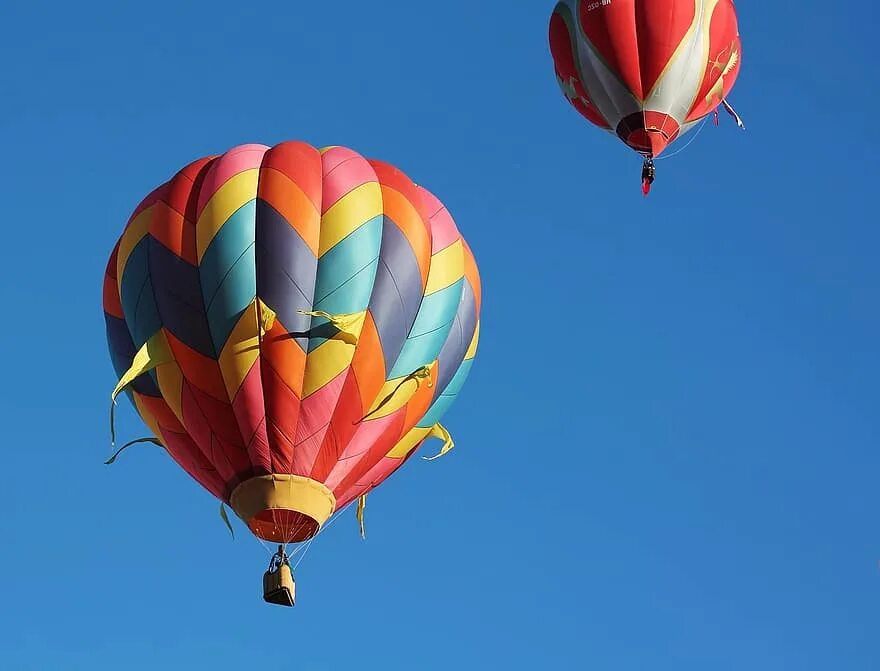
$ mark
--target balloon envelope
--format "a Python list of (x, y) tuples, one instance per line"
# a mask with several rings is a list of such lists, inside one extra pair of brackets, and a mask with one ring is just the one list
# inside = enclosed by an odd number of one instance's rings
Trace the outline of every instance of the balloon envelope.
[(443, 203), (396, 168), (339, 146), (321, 150), (297, 141), (274, 146), (244, 145), (190, 164), (145, 198), (135, 211), (109, 259), (104, 286), (104, 309), (111, 357), (126, 390), (141, 417), (176, 462), (209, 491), (232, 507), (258, 537), (277, 542), (301, 541), (313, 536), (332, 513), (388, 478), (430, 435), (448, 436), (438, 422), (461, 389), (477, 350), (481, 286), (473, 255)]
[(567, 100), (590, 122), (616, 135), (631, 148), (648, 157), (658, 157), (668, 146), (703, 118), (714, 111), (731, 90), (739, 73), (742, 50), (733, 0), (560, 0), (550, 20), (549, 38), (557, 79)]

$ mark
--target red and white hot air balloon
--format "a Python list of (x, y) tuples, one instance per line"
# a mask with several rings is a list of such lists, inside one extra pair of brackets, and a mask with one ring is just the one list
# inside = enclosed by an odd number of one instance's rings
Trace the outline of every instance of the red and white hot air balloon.
[(552, 15), (549, 28), (549, 41), (558, 81), (567, 99), (581, 114), (594, 124), (617, 135), (627, 145), (645, 157), (642, 176), (643, 190), (647, 195), (654, 177), (653, 159), (703, 119), (723, 106), (743, 129), (743, 123), (726, 100), (739, 74), (742, 52), (734, 0), (560, 0)]

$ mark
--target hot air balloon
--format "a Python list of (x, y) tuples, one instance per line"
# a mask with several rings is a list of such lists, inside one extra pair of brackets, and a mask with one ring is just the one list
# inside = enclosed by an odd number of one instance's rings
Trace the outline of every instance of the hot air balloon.
[(109, 349), (119, 381), (112, 398), (125, 392), (157, 442), (184, 471), (237, 514), (258, 538), (280, 544), (266, 577), (266, 601), (294, 605), (286, 544), (311, 540), (334, 514), (357, 500), (360, 523), (366, 494), (395, 471), (430, 437), (443, 438), (442, 455), (454, 446), (440, 420), (461, 389), (478, 348), (481, 285), (474, 257), (443, 203), (396, 168), (342, 147), (317, 149), (299, 141), (271, 146), (248, 144), (189, 164), (137, 206), (109, 259), (102, 293)]
[(559, 0), (551, 17), (549, 29), (549, 42), (558, 82), (565, 96), (574, 108), (590, 122), (616, 135), (631, 148), (643, 156), (642, 187), (646, 196), (655, 176), (654, 160), (671, 144), (709, 115), (714, 113), (717, 124), (717, 107), (722, 106), (744, 130), (744, 123), (726, 100), (739, 74), (742, 52), (734, 2), (730, 0)]

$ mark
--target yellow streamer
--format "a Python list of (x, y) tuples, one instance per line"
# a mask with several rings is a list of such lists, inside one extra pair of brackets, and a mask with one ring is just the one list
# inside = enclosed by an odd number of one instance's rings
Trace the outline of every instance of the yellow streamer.
[(360, 319), (362, 313), (335, 314), (335, 315), (322, 311), (312, 311), (296, 310), (299, 314), (327, 319), (335, 328), (342, 332), (346, 332), (354, 336), (349, 329)]
[(234, 541), (234, 537), (235, 539), (234, 531), (229, 519), (225, 506), (223, 502), (221, 502), (220, 507), (220, 517), (224, 522), (229, 531)]
[(260, 317), (260, 323), (261, 335), (265, 335), (265, 333), (272, 329), (277, 316), (276, 312), (267, 306), (259, 299)]
[(437, 422), (431, 429), (427, 437), (439, 438), (445, 441), (439, 453), (432, 457), (423, 457), (424, 460), (432, 461), (443, 456), (451, 450), (454, 446), (454, 442), (448, 430)]
[(122, 376), (111, 395), (110, 425), (111, 433), (111, 445), (115, 447), (115, 410), (117, 397), (141, 375), (150, 371), (159, 366), (174, 361), (173, 357), (163, 332), (160, 330), (149, 339), (134, 356), (131, 366)]
[(365, 420), (389, 403), (394, 396), (408, 381), (416, 381), (416, 387), (410, 394), (407, 403), (421, 386), (421, 380), (428, 379), (428, 388), (433, 387), (433, 381), (431, 375), (431, 370), (429, 366), (422, 366), (406, 376), (394, 389), (394, 390), (381, 401), (378, 406), (364, 416), (361, 421)]
[(146, 437), (130, 441), (118, 449), (108, 460), (103, 463), (106, 465), (110, 465), (114, 463), (117, 458), (124, 450), (133, 445), (143, 443), (151, 443), (164, 449), (165, 447), (158, 439), (150, 437)]
[(432, 389), (433, 385), (433, 380), (431, 376), (431, 370), (430, 366), (424, 366), (412, 372), (408, 377), (410, 379), (415, 379), (417, 383), (417, 388), (420, 387), (420, 380), (424, 379), (428, 380), (427, 386)]
[(358, 521), (360, 534), (362, 539), (365, 539), (365, 533), (364, 512), (366, 505), (366, 493), (358, 498), (356, 513), (357, 519)]

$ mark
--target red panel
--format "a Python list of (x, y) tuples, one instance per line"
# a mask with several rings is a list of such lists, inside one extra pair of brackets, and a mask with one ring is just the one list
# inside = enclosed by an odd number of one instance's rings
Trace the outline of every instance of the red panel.
[(168, 190), (168, 184), (165, 183), (155, 189), (142, 200), (132, 213), (126, 225), (126, 229), (136, 217), (159, 200), (163, 199), (166, 195)]
[(263, 391), (267, 421), (267, 431), (272, 451), (272, 458), (278, 473), (291, 473), (292, 467), (294, 444), (300, 409), (300, 399), (284, 382), (263, 354), (261, 358)]
[(197, 482), (218, 498), (223, 499), (225, 495), (226, 485), (223, 479), (216, 470), (207, 462), (199, 449), (187, 434), (182, 432), (174, 432), (160, 425), (161, 438), (169, 454), (174, 461)]
[(685, 36), (695, 17), (695, 3), (690, 0), (583, 0), (578, 5), (578, 18), (585, 34), (608, 66), (614, 71), (633, 94), (640, 100), (644, 98), (656, 82)]
[(261, 377), (261, 367), (258, 358), (251, 367), (236, 394), (232, 404), (232, 409), (253, 466), (268, 473), (274, 472), (270, 449), (269, 439), (266, 427), (266, 418), (263, 387)]
[(361, 395), (355, 375), (349, 370), (330, 423), (330, 427), (324, 436), (310, 476), (316, 480), (324, 482), (332, 469), (336, 464), (340, 453), (352, 438), (364, 413), (362, 406)]
[[(578, 20), (584, 33), (605, 63), (620, 79), (631, 92), (639, 99), (644, 98), (640, 74), (639, 53), (639, 42), (634, 17), (636, 0), (613, 0), (606, 5), (603, 0), (582, 0), (577, 3), (578, 11)], [(666, 6), (669, 0), (655, 0), (657, 4)]]
[[(730, 0), (723, 0), (717, 5), (711, 20), (709, 58), (705, 74), (693, 107), (687, 117), (688, 121), (696, 120), (708, 114), (720, 104), (720, 98), (729, 95), (739, 73), (742, 59), (742, 46), (739, 38), (737, 20), (734, 6)], [(719, 81), (726, 69), (728, 73), (723, 75), (723, 83)]]
[(221, 441), (213, 434), (211, 422), (202, 409), (191, 386), (184, 381), (181, 397), (181, 404), (184, 423), (188, 434), (204, 455), (206, 459), (218, 472), (227, 484), (233, 480), (238, 472), (248, 469), (250, 465), (246, 458), (246, 454), (243, 448), (227, 452), (223, 450)]
[(261, 168), (266, 169), (270, 168), (280, 172), (286, 176), (300, 188), (319, 212), (321, 208), (322, 180), (322, 166), (321, 155), (317, 149), (306, 143), (290, 141), (281, 143), (269, 149), (264, 156)]
[(228, 403), (228, 393), (220, 371), (218, 362), (197, 352), (178, 339), (165, 328), (165, 334), (173, 355), (184, 377), (193, 385), (203, 392), (212, 396), (219, 401)]
[(320, 213), (322, 198), (322, 165), (321, 156), (318, 150), (306, 144), (297, 142), (289, 142), (278, 145), (266, 152), (261, 165), (258, 196), (280, 213), (297, 232), (314, 253), (319, 247)]
[(192, 192), (198, 193), (200, 185), (216, 157), (205, 157), (191, 163), (177, 173), (169, 183), (169, 189), (164, 199), (168, 206), (194, 223), (196, 219), (196, 205), (193, 201)]
[(428, 219), (430, 215), (423, 207), (418, 194), (417, 187), (405, 173), (392, 165), (378, 160), (369, 159), (368, 162), (373, 169), (380, 184), (391, 188), (399, 192), (410, 201), (420, 214), (424, 220)]
[(403, 459), (395, 459), (384, 457), (357, 482), (344, 491), (341, 491), (337, 497), (337, 510), (342, 508), (351, 501), (381, 484), (419, 451), (425, 441), (421, 440)]
[(649, 93), (665, 70), (676, 51), (680, 47), (696, 17), (696, 3), (692, 0), (639, 0), (635, 6), (636, 31), (638, 36), (638, 50), (641, 85), (645, 96)]
[(356, 484), (361, 477), (378, 463), (397, 443), (404, 432), (405, 424), (405, 409), (400, 409), (393, 415), (393, 419), (378, 439), (368, 446), (366, 451), (359, 455), (339, 464), (348, 471), (334, 489), (334, 496), (343, 493)]
[[(383, 215), (400, 229), (413, 251), (419, 266), (423, 289), (426, 284), (429, 271), (432, 245), (431, 229), (428, 223), (433, 213), (428, 206), (419, 188), (400, 171), (379, 161), (368, 161), (380, 184), (383, 196)], [(406, 204), (410, 205), (413, 209), (407, 208)]]
[(150, 234), (158, 241), (178, 256), (192, 265), (197, 265), (195, 220), (199, 189), (205, 174), (214, 161), (206, 157), (191, 164), (181, 171), (170, 181), (161, 207), (157, 207), (150, 226)]
[(634, 150), (646, 155), (657, 157), (677, 138), (680, 130), (678, 123), (670, 116), (664, 113), (653, 111), (646, 111), (641, 113), (635, 113), (624, 118), (620, 123), (616, 131), (619, 137)]
[(346, 368), (321, 388), (302, 401), (300, 408), (300, 416), (295, 440), (293, 473), (303, 475), (309, 475), (313, 467), (325, 435), (329, 428), (331, 420), (350, 368)]
[[(188, 382), (184, 380), (184, 388), (188, 389), (211, 427), (212, 433), (241, 450), (245, 450), (245, 442), (235, 417), (231, 404), (218, 400), (202, 391)], [(189, 427), (188, 418), (186, 427)]]
[(225, 490), (225, 482), (207, 460), (199, 448), (186, 433), (176, 417), (163, 399), (136, 394), (139, 400), (156, 420), (160, 430), (160, 437), (171, 457), (194, 479), (216, 496), (222, 498)]

